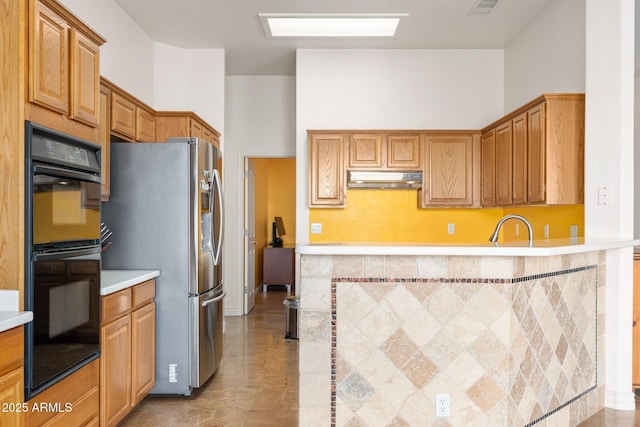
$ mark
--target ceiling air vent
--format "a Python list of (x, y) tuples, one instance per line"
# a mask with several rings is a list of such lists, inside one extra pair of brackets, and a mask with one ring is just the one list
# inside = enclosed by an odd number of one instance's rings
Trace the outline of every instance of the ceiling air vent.
[(478, 0), (477, 2), (471, 10), (470, 14), (475, 15), (486, 15), (490, 13), (497, 4), (499, 0)]

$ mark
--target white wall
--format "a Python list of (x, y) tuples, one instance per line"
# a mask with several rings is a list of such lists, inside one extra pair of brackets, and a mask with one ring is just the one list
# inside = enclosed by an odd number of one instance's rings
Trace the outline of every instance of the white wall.
[(524, 29), (505, 49), (505, 99), (504, 104), (505, 112), (510, 112), (543, 93), (585, 92), (585, 0), (556, 0), (528, 27)]
[(157, 110), (186, 111), (193, 111), (224, 135), (224, 82), (225, 62), (223, 49), (182, 49), (155, 42), (134, 22), (114, 0), (63, 0), (60, 2), (108, 41), (101, 48), (101, 75)]
[(244, 213), (244, 202), (243, 161), (245, 157), (292, 157), (296, 156), (295, 131), (295, 76), (228, 76), (226, 80), (225, 117), (224, 190), (225, 194), (225, 267), (224, 278), (227, 294), (225, 301), (225, 315), (241, 315), (243, 307), (243, 264), (244, 239), (242, 234)]
[[(585, 139), (585, 236), (633, 237), (634, 205), (634, 13), (635, 7), (634, 0), (588, 0), (586, 12), (586, 118)], [(605, 405), (617, 409), (635, 409), (635, 400), (631, 385), (633, 275), (632, 248), (607, 252), (606, 286), (606, 322), (607, 340)], [(613, 198), (607, 206), (598, 205), (598, 187), (607, 185)]]
[[(639, 149), (640, 141), (640, 74), (635, 76), (634, 83), (634, 156), (635, 160), (633, 164), (637, 165), (634, 176), (634, 188), (640, 188), (640, 147)], [(636, 239), (640, 238), (640, 196), (634, 198), (634, 236)], [(640, 22), (636, 22), (636, 26), (640, 25)]]
[(154, 81), (155, 109), (160, 110), (185, 111), (193, 111), (215, 128), (225, 136), (224, 127), (224, 80), (225, 58), (223, 49), (183, 49), (160, 43), (154, 42)]
[(60, 0), (60, 2), (99, 34), (108, 41), (101, 48), (101, 74), (108, 79), (150, 106), (154, 107), (154, 92), (153, 77), (154, 73), (153, 50), (153, 41), (124, 11), (114, 0)]
[(297, 104), (296, 123), (297, 189), (296, 236), (299, 241), (307, 241), (309, 234), (307, 129), (480, 129), (503, 115), (503, 50), (319, 50), (299, 49), (297, 53)]

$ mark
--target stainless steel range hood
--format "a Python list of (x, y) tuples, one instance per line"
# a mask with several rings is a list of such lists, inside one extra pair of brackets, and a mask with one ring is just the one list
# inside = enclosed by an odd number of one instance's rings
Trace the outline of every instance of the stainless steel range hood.
[(403, 171), (399, 172), (393, 171), (361, 171), (349, 170), (348, 175), (347, 188), (378, 188), (401, 189), (418, 189), (422, 187), (422, 171)]

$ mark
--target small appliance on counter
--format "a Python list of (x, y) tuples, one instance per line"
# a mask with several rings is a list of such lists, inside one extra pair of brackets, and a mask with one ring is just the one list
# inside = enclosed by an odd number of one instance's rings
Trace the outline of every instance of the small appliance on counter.
[(188, 396), (212, 376), (221, 362), (223, 339), (223, 314), (222, 301), (225, 296), (222, 281), (222, 243), (223, 215), (220, 174), (216, 168), (219, 156), (217, 149), (207, 142), (194, 138), (176, 138), (164, 143), (137, 144), (112, 142), (111, 147), (111, 190), (110, 201), (103, 204), (103, 219), (117, 237), (103, 256), (104, 269), (139, 269), (160, 270), (161, 274), (156, 280), (156, 384), (151, 394), (181, 394)]

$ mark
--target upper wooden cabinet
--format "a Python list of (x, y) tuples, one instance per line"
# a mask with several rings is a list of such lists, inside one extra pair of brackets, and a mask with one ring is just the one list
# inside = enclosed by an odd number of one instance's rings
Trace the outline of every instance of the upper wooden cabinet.
[(157, 142), (156, 129), (155, 111), (150, 107), (106, 79), (101, 77), (101, 88), (109, 90), (111, 94), (110, 99), (110, 118), (108, 123), (102, 124), (109, 129), (109, 133), (114, 135), (121, 139), (139, 142)]
[(378, 134), (369, 134), (355, 133), (350, 136), (349, 158), (348, 169), (360, 169), (377, 170), (382, 168), (386, 163), (386, 150), (383, 149), (383, 141), (386, 142), (384, 135)]
[(512, 203), (517, 205), (527, 203), (528, 199), (527, 191), (528, 187), (527, 143), (528, 139), (528, 113), (522, 113), (514, 118), (511, 122), (512, 124)]
[(309, 132), (309, 157), (310, 179), (309, 185), (310, 207), (346, 207), (346, 172), (345, 168), (347, 152), (349, 145), (349, 136), (345, 134), (317, 133)]
[(422, 207), (479, 207), (479, 195), (480, 155), (480, 133), (466, 134), (450, 133), (452, 134), (423, 134), (424, 167), (422, 188), (419, 192)]
[(135, 140), (141, 142), (156, 142), (155, 119), (153, 112), (144, 108), (139, 105), (136, 105), (135, 112), (135, 124), (136, 122)]
[(347, 169), (386, 170), (406, 170), (414, 171), (422, 169), (420, 134), (388, 134), (375, 131), (349, 134), (350, 143)]
[(111, 90), (101, 84), (100, 93), (100, 123), (99, 142), (101, 146), (100, 158), (101, 162), (101, 201), (108, 201), (110, 196), (110, 139), (111, 105)]
[[(484, 192), (494, 185), (495, 205), (548, 204), (581, 204), (584, 198), (584, 94), (545, 94), (494, 123), (483, 130), (483, 170), (482, 174), (483, 206), (494, 206), (489, 200), (485, 200)], [(496, 136), (492, 154), (488, 141), (492, 133)], [(493, 156), (494, 168), (489, 168), (489, 159)], [(488, 152), (484, 153), (486, 144)]]
[(156, 127), (156, 134), (159, 141), (165, 141), (170, 138), (181, 137), (192, 137), (201, 138), (219, 148), (220, 146), (220, 133), (210, 126), (193, 112), (184, 112), (160, 111), (155, 113)]
[(134, 102), (116, 91), (113, 91), (111, 97), (111, 123), (110, 127), (112, 132), (127, 138), (134, 139), (136, 131), (136, 106)]
[(482, 206), (487, 207), (495, 206), (496, 202), (495, 191), (495, 148), (496, 132), (495, 128), (482, 133), (481, 140), (481, 172), (482, 176), (481, 183), (481, 202)]
[[(99, 123), (99, 48), (105, 40), (89, 28), (54, 0), (30, 0), (29, 61), (28, 98), (30, 102), (54, 113), (92, 127), (97, 127)], [(27, 116), (42, 124), (62, 130), (59, 117), (51, 116), (39, 110), (27, 110)]]
[(419, 170), (422, 166), (422, 158), (420, 154), (420, 134), (389, 134), (386, 139), (387, 169), (400, 170)]
[(496, 129), (495, 138), (495, 199), (496, 205), (501, 206), (512, 204), (513, 177), (512, 156), (512, 144), (513, 140), (512, 131), (513, 127), (511, 121), (499, 125)]

